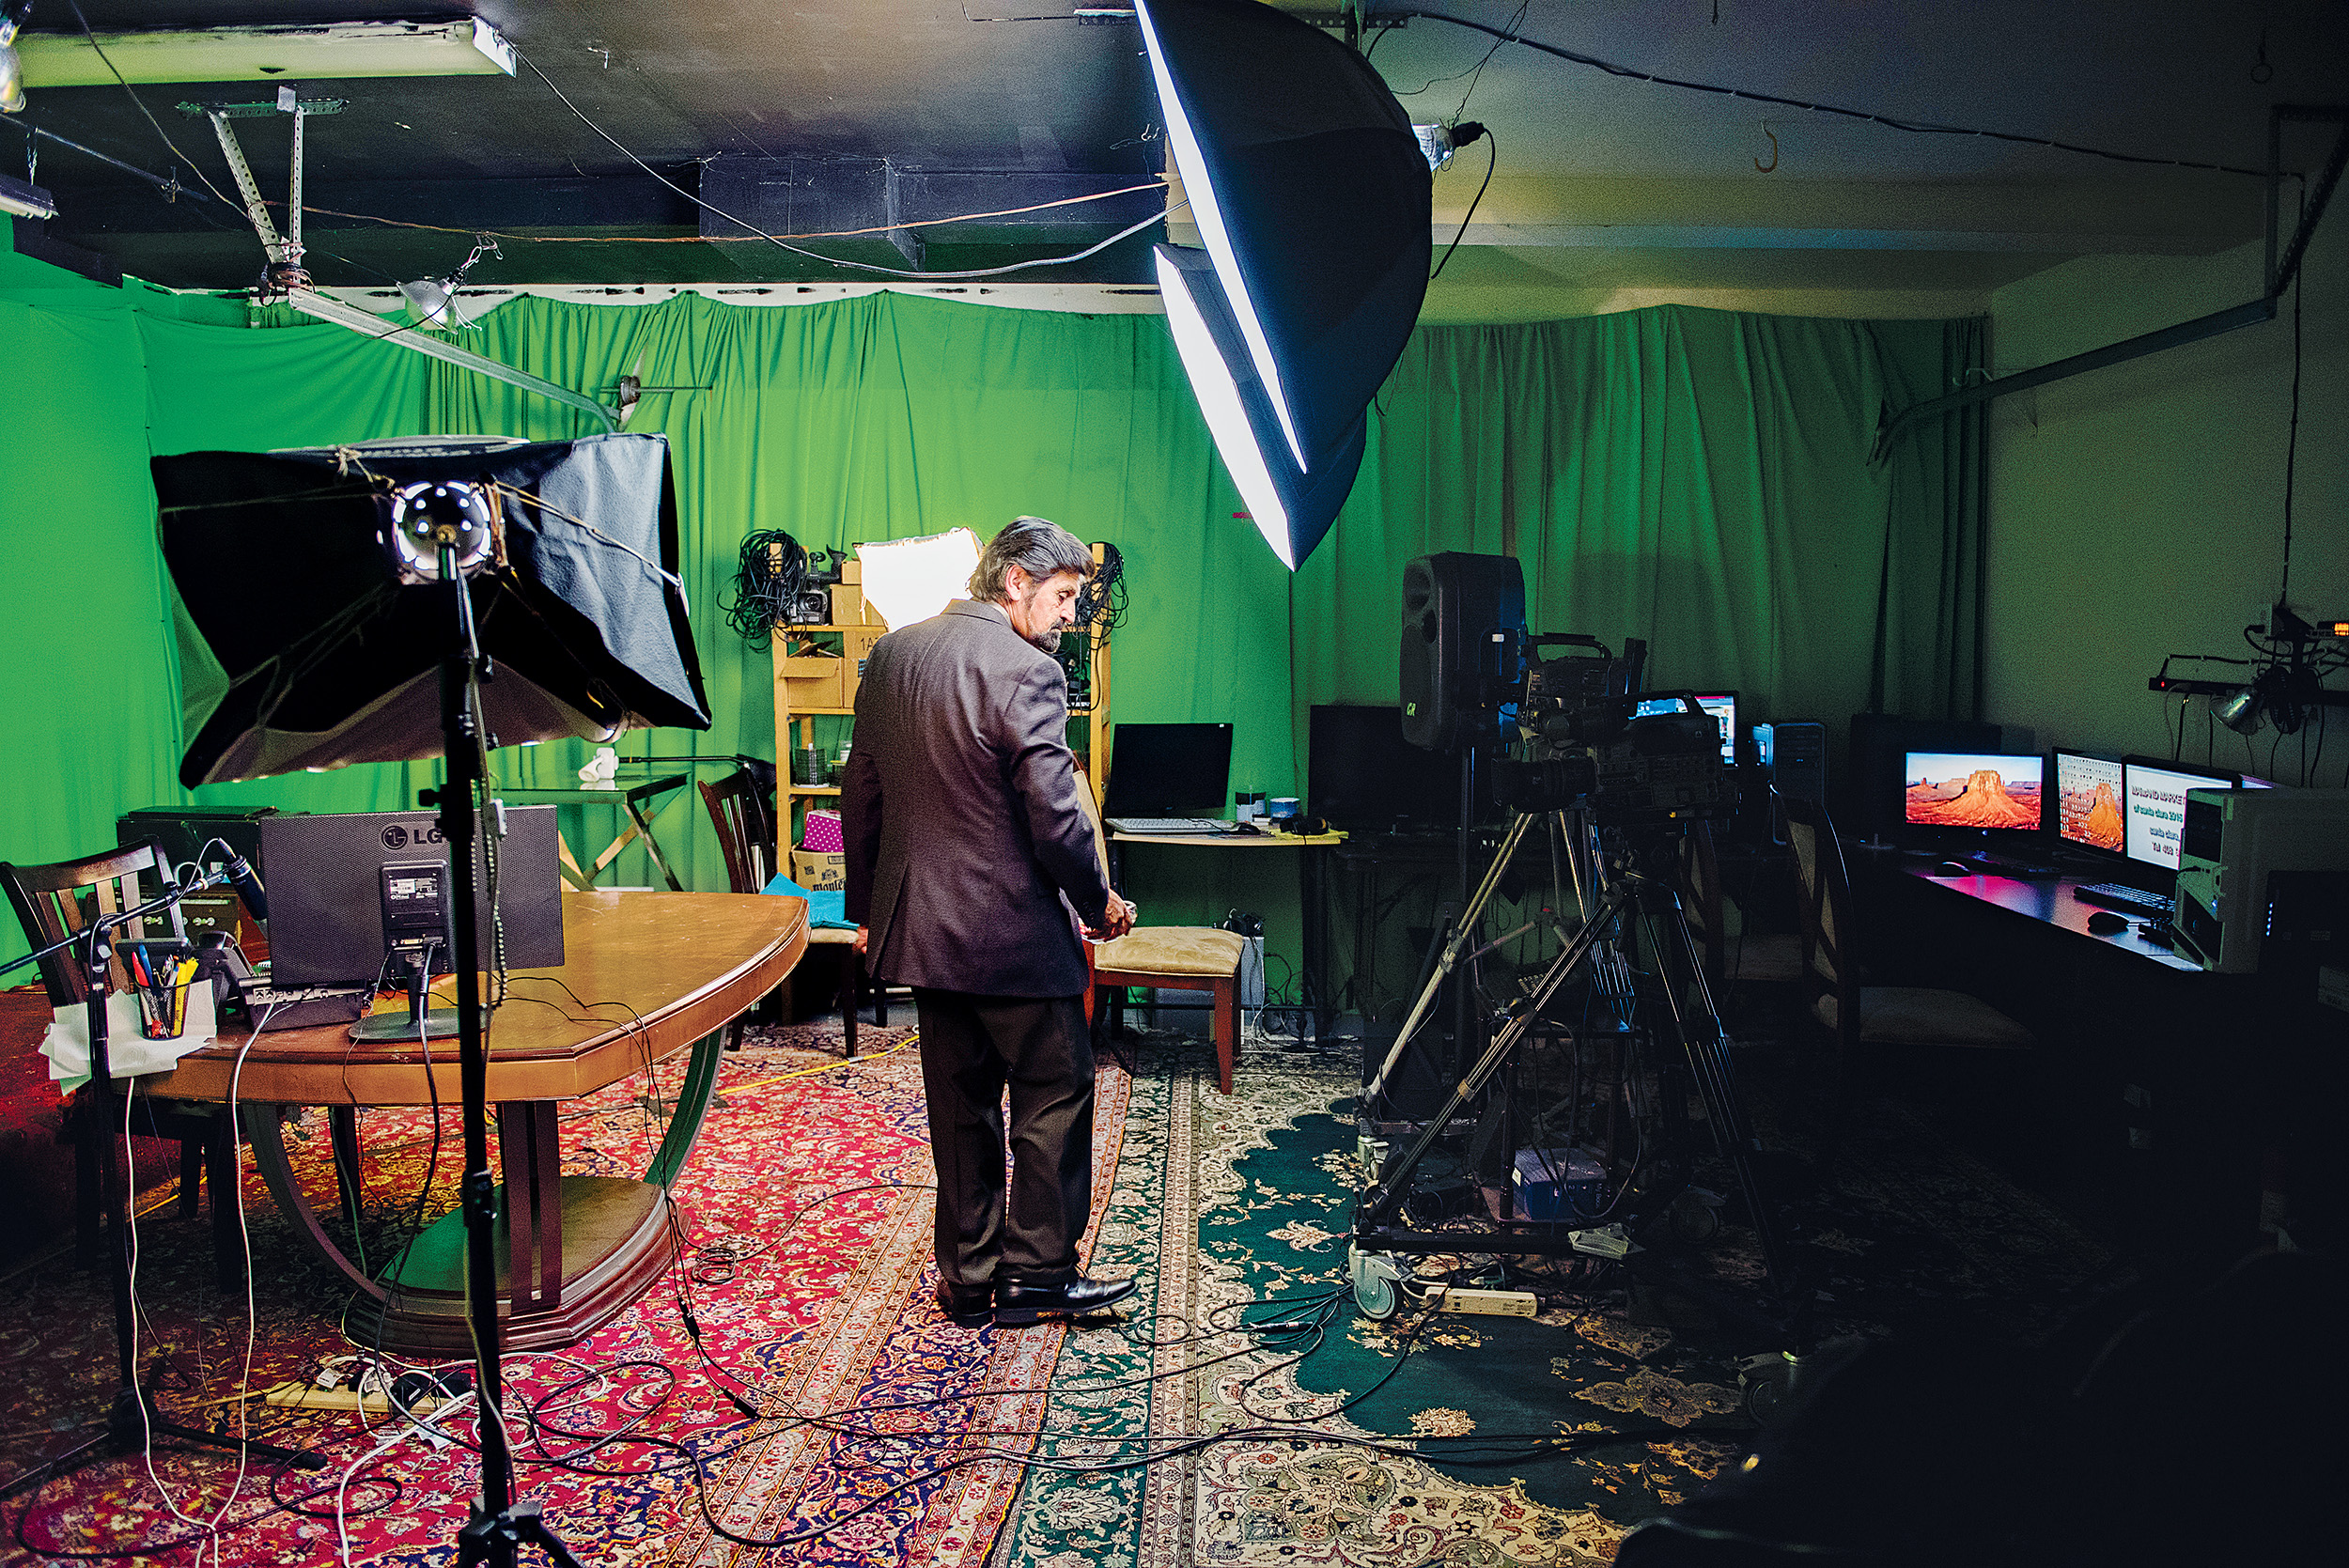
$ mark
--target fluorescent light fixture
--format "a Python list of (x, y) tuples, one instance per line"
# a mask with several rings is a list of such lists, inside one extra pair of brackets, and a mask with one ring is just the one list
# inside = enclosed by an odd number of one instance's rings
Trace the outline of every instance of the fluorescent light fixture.
[(0, 212), (38, 220), (44, 220), (54, 217), (57, 210), (51, 194), (43, 189), (7, 176), (0, 176)]
[(515, 74), (515, 53), (495, 28), (476, 17), (437, 21), (366, 21), (97, 33), (105, 60), (80, 33), (25, 34), (18, 43), (26, 82), (31, 88), (110, 85), (116, 80), (107, 61), (132, 84)]
[(1360, 467), (1369, 402), (1392, 369), (1418, 317), (1430, 258), (1431, 171), (1421, 139), (1385, 84), (1355, 50), (1296, 17), (1252, 0), (1136, 0), (1173, 162), (1205, 249), (1160, 245), (1157, 261), (1171, 330), (1225, 466), (1278, 557), (1294, 569), (1329, 531)]
[(1232, 243), (1213, 178), (1201, 148), (1182, 92), (1174, 80), (1150, 7), (1144, 3), (1138, 8), (1154, 79), (1184, 189), (1208, 252), (1213, 256), (1239, 330), (1270, 398), (1271, 404), (1300, 468), (1308, 458), (1284, 396), (1279, 369)]
[(863, 571), (863, 597), (892, 630), (941, 614), (950, 602), (965, 596), (969, 578), (977, 566), (981, 551), (976, 536), (965, 527), (941, 534), (901, 540), (860, 544), (855, 549)]
[(1161, 299), (1179, 355), (1215, 443), (1252, 518), (1283, 565), (1295, 569), (1287, 510), (1265, 458), (1265, 445), (1252, 427), (1246, 399), (1229, 365), (1236, 359), (1218, 339), (1225, 334), (1228, 311), (1219, 309), (1213, 272), (1186, 263), (1178, 247), (1160, 246), (1156, 256)]

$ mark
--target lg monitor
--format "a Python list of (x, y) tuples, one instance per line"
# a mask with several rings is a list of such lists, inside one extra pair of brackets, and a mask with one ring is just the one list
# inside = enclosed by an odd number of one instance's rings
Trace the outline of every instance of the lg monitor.
[(1112, 731), (1111, 765), (1102, 815), (1124, 817), (1219, 816), (1225, 813), (1234, 726), (1228, 723), (1142, 723), (1119, 722)]
[(1308, 813), (1349, 832), (1373, 833), (1456, 827), (1459, 819), (1459, 771), (1456, 757), (1410, 744), (1404, 738), (1400, 707), (1318, 704), (1311, 708), (1307, 786)]
[(2186, 792), (2193, 788), (2239, 787), (2239, 776), (2231, 772), (2149, 758), (2131, 756), (2123, 759), (2125, 828), (2124, 851), (2132, 862), (2174, 873), (2179, 867)]
[(1911, 826), (1968, 831), (2036, 831), (2042, 824), (2043, 759), (2037, 753), (1910, 752), (1906, 753), (1903, 773), (1903, 819)]
[[(1720, 728), (1722, 760), (1733, 767), (1736, 761), (1736, 743), (1738, 733), (1736, 716), (1736, 695), (1734, 691), (1713, 694), (1698, 694), (1695, 700), (1703, 710), (1715, 719)], [(1642, 699), (1634, 710), (1637, 717), (1647, 717), (1682, 711), (1680, 699), (1671, 697)]]
[[(365, 986), (384, 977), (395, 948), (424, 957), (433, 973), (453, 970), (449, 856), (432, 812), (272, 815), (259, 825), (270, 906), (271, 983), (277, 987)], [(565, 961), (554, 806), (506, 809), (507, 834), (497, 844), (497, 908), (508, 969), (555, 967)], [(493, 958), (489, 875), (476, 844), (477, 968), (489, 970)]]
[(2125, 851), (2125, 791), (2123, 764), (2117, 759), (2059, 748), (2053, 754), (2057, 806), (2056, 828), (2061, 840), (2071, 846), (2119, 855)]

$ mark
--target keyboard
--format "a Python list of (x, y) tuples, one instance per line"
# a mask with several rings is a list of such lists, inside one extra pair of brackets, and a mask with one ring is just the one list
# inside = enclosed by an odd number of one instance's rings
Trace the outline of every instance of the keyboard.
[(1223, 818), (1173, 817), (1153, 818), (1125, 817), (1105, 819), (1105, 826), (1116, 832), (1144, 835), (1203, 835), (1228, 834), (1238, 831), (1239, 823)]
[(2173, 897), (2115, 883), (2075, 886), (2072, 893), (2077, 900), (2168, 917), (2173, 906)]

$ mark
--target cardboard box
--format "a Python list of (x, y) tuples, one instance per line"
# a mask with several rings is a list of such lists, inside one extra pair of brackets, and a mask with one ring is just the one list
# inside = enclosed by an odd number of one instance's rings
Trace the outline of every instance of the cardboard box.
[(845, 707), (854, 706), (865, 662), (873, 646), (884, 633), (881, 628), (875, 627), (848, 630), (843, 634), (844, 657), (840, 677), (841, 695), (838, 706)]
[(793, 711), (848, 706), (841, 700), (841, 682), (847, 661), (828, 648), (818, 652), (806, 644), (799, 644), (807, 652), (787, 652), (776, 661), (777, 678), (788, 684), (785, 696)]
[(791, 854), (792, 879), (811, 891), (827, 891), (846, 888), (846, 853), (814, 853), (795, 848)]
[(834, 626), (854, 626), (863, 624), (865, 613), (865, 605), (860, 585), (845, 583), (830, 586), (831, 620)]
[(862, 580), (861, 562), (852, 555), (841, 565), (841, 582), (843, 585), (861, 586)]

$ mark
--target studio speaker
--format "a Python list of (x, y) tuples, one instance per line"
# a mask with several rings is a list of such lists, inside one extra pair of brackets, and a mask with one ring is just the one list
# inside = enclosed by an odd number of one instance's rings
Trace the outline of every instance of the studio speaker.
[(1400, 691), (1403, 734), (1411, 744), (1434, 751), (1456, 750), (1479, 740), (1499, 692), (1490, 689), (1514, 673), (1500, 670), (1496, 654), (1495, 634), (1522, 633), (1526, 627), (1524, 582), (1518, 561), (1512, 556), (1447, 552), (1413, 559), (1405, 567), (1400, 642)]

